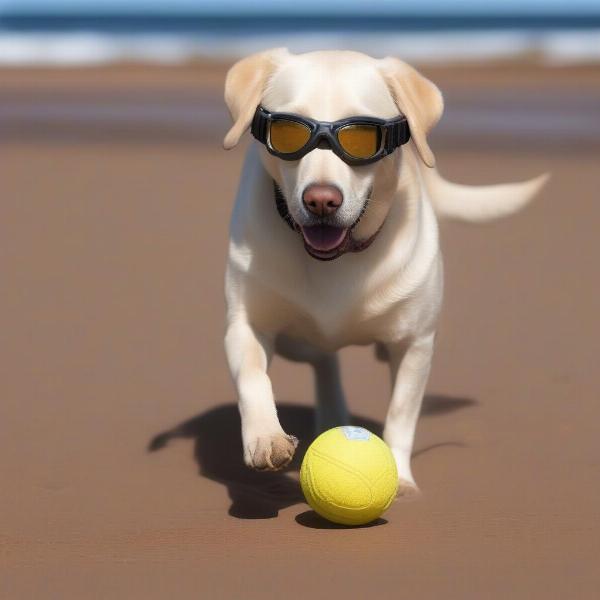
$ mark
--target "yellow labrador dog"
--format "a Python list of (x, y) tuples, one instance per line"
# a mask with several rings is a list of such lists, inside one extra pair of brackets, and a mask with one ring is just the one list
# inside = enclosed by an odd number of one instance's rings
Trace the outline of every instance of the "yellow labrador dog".
[(233, 148), (250, 127), (256, 140), (249, 148), (232, 217), (226, 283), (227, 313), (226, 354), (239, 397), (244, 458), (250, 468), (275, 470), (285, 467), (292, 458), (298, 441), (280, 427), (267, 365), (274, 353), (314, 366), (317, 402), (317, 431), (348, 423), (348, 416), (340, 380), (336, 350), (349, 345), (375, 344), (379, 355), (389, 362), (393, 383), (393, 390), (383, 435), (397, 461), (401, 496), (417, 492), (410, 464), (415, 429), (431, 363), (437, 321), (443, 294), (443, 270), (436, 216), (449, 216), (477, 222), (509, 214), (524, 206), (544, 184), (545, 175), (522, 183), (469, 187), (447, 182), (436, 172), (434, 156), (426, 137), (443, 112), (443, 99), (438, 87), (396, 57), (378, 60), (356, 52), (329, 51), (294, 55), (281, 47), (249, 56), (234, 65), (226, 77), (225, 98), (234, 123), (224, 140), (225, 149)]

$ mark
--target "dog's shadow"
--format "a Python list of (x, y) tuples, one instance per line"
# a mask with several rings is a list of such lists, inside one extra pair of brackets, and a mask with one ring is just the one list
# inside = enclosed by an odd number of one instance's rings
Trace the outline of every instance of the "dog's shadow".
[[(278, 415), (284, 430), (298, 437), (300, 442), (293, 461), (283, 472), (257, 472), (250, 469), (243, 463), (239, 414), (236, 404), (226, 404), (211, 409), (153, 437), (147, 449), (152, 452), (162, 449), (173, 439), (182, 438), (194, 440), (194, 455), (199, 468), (200, 475), (224, 484), (227, 488), (231, 503), (228, 514), (241, 519), (256, 519), (277, 517), (279, 510), (301, 502), (303, 498), (298, 481), (297, 473), (306, 449), (314, 437), (314, 410), (307, 406), (281, 403), (278, 407)], [(443, 396), (427, 396), (423, 402), (422, 416), (442, 414), (473, 405), (476, 401), (466, 398), (458, 398)], [(382, 423), (358, 416), (351, 416), (352, 424), (364, 427), (378, 435), (382, 434)], [(443, 442), (415, 451), (413, 458), (437, 447), (450, 445), (461, 446), (460, 442)]]

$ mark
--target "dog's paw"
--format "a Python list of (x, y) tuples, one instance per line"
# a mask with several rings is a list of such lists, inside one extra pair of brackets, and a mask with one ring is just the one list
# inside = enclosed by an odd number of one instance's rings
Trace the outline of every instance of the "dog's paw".
[(417, 485), (413, 482), (400, 477), (398, 487), (396, 498), (397, 500), (408, 501), (415, 500), (421, 496), (421, 492)]
[(246, 447), (245, 456), (245, 461), (248, 466), (257, 470), (266, 471), (272, 471), (279, 470), (287, 466), (291, 462), (298, 444), (298, 440), (294, 436), (283, 434), (260, 436), (251, 441)]

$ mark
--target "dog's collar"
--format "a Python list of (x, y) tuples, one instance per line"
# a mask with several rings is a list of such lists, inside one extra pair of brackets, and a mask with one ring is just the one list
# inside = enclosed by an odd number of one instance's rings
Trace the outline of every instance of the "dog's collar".
[[(344, 241), (333, 255), (325, 258), (310, 253), (315, 259), (326, 261), (332, 260), (348, 252), (359, 252), (364, 250), (369, 247), (383, 226), (383, 222), (374, 234), (365, 240), (359, 241), (355, 240), (352, 235), (352, 228), (356, 226), (361, 217), (359, 217), (350, 230)], [(302, 235), (300, 228), (291, 216), (287, 207), (287, 203), (280, 187), (273, 181), (274, 196), (277, 212), (290, 229), (299, 234)]]

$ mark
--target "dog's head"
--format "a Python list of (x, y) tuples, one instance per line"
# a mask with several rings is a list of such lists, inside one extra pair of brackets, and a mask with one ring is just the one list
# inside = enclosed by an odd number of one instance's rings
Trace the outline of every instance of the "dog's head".
[[(233, 148), (250, 125), (259, 104), (269, 111), (292, 113), (311, 119), (330, 122), (356, 116), (367, 116), (390, 119), (403, 114), (407, 119), (411, 134), (411, 144), (424, 164), (430, 167), (434, 166), (434, 156), (427, 142), (427, 134), (439, 119), (443, 109), (442, 97), (437, 87), (404, 62), (394, 58), (376, 59), (354, 52), (316, 52), (292, 56), (286, 49), (279, 48), (252, 55), (236, 63), (228, 72), (225, 89), (225, 98), (234, 122), (224, 141), (225, 149)], [(293, 226), (302, 234), (307, 251), (316, 258), (329, 260), (349, 251), (356, 251), (366, 247), (382, 226), (398, 183), (403, 147), (376, 162), (360, 166), (350, 166), (328, 148), (317, 147), (298, 160), (290, 161), (273, 156), (263, 146), (262, 159), (264, 166), (281, 190)]]

